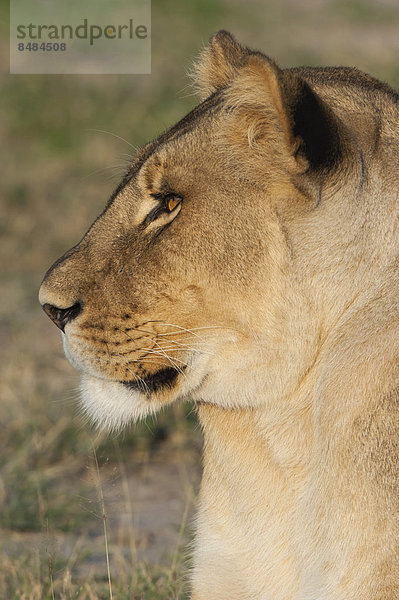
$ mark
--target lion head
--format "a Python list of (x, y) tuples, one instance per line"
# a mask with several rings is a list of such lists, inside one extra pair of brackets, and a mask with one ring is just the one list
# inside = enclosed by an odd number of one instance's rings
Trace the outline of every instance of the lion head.
[[(357, 280), (368, 285), (367, 258), (370, 254), (367, 221), (376, 211), (371, 201), (363, 204), (370, 160), (369, 143), (377, 128), (374, 107), (358, 90), (369, 87), (369, 95), (390, 93), (382, 85), (351, 69), (322, 70), (280, 69), (272, 60), (237, 43), (229, 34), (221, 31), (212, 38), (195, 67), (194, 78), (204, 100), (182, 120), (140, 150), (103, 211), (79, 243), (63, 255), (48, 271), (40, 289), (40, 301), (45, 311), (61, 330), (65, 353), (72, 365), (82, 372), (83, 409), (100, 425), (115, 429), (183, 397), (228, 408), (253, 407), (257, 402), (277, 400), (297, 387), (317, 357), (320, 344), (354, 298)], [(351, 97), (342, 103), (342, 88), (351, 89)]]

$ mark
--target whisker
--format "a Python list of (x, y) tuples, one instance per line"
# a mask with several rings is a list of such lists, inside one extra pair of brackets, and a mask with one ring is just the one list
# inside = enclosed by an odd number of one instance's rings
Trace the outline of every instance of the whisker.
[(122, 173), (124, 169), (121, 165), (117, 164), (114, 165), (112, 165), (101, 168), (93, 171), (84, 176), (83, 175), (83, 179), (86, 179), (97, 174), (104, 173), (107, 171), (111, 171), (112, 170), (116, 172), (111, 176), (113, 177)]
[(159, 356), (163, 356), (169, 361), (171, 365), (183, 375), (184, 375), (184, 373), (182, 369), (174, 362), (175, 360), (186, 366), (186, 363), (185, 363), (179, 359), (173, 359), (168, 355), (166, 351), (165, 351), (157, 344), (159, 347), (159, 351), (158, 351), (154, 349), (150, 349), (146, 350), (151, 354)]
[(196, 327), (189, 329), (187, 329), (181, 326), (174, 324), (166, 323), (162, 323), (163, 325), (168, 326), (175, 327), (183, 330), (189, 333), (200, 330), (204, 330), (223, 329), (228, 330), (235, 331), (234, 329), (230, 327), (217, 325)]
[(86, 131), (89, 131), (103, 133), (114, 137), (124, 142), (130, 146), (135, 152), (135, 154), (138, 150), (138, 148), (136, 147), (127, 140), (121, 136), (109, 131), (92, 128), (86, 129)]
[[(163, 351), (159, 344), (154, 339), (144, 336), (143, 337), (143, 338), (155, 343), (159, 346), (161, 353), (168, 360), (172, 366), (174, 368), (180, 372), (183, 376), (186, 376), (182, 369), (175, 363), (174, 363), (172, 359), (167, 353)], [(126, 332), (122, 330), (122, 331), (128, 338), (130, 340), (132, 339)], [(177, 360), (183, 364), (184, 364), (183, 361), (176, 359)], [(139, 332), (141, 330), (135, 329)]]
[(133, 375), (135, 381), (138, 382), (142, 389), (144, 388), (144, 389), (149, 395), (150, 391), (149, 388), (144, 379), (137, 374), (133, 373), (126, 365), (126, 369)]
[(134, 380), (139, 382), (139, 384), (145, 388), (148, 394), (149, 393), (150, 393), (148, 386), (145, 382), (139, 375), (135, 373), (129, 368), (129, 364), (131, 364), (132, 363), (127, 362), (122, 355), (118, 356), (123, 359), (122, 362), (122, 366), (133, 376)]
[[(202, 355), (214, 356), (215, 353), (205, 350), (177, 342), (175, 343), (169, 340), (168, 344), (175, 344), (171, 346), (159, 344), (159, 346), (163, 351), (167, 352), (171, 352), (179, 350), (187, 352), (194, 353)], [(152, 350), (149, 348), (141, 348), (146, 351)], [(173, 360), (180, 360), (175, 357), (173, 357)]]
[[(205, 342), (205, 339), (196, 333), (195, 333), (193, 329), (191, 329), (189, 330), (181, 326), (179, 326), (167, 323), (164, 323), (165, 326), (169, 326), (174, 327), (182, 331), (183, 332), (187, 332), (187, 333), (192, 335), (204, 342)], [(170, 331), (169, 334), (171, 333)]]
[[(213, 356), (215, 355), (213, 352), (207, 351), (200, 348), (200, 349), (193, 347), (195, 346), (184, 344), (177, 340), (172, 340), (170, 339), (164, 342), (161, 339), (160, 346), (163, 343), (174, 344), (170, 348), (166, 348), (166, 350), (171, 350), (182, 349), (187, 350), (191, 352), (195, 352), (201, 354), (205, 354)], [(163, 345), (162, 347), (165, 349)]]
[[(158, 345), (157, 343), (157, 348), (162, 349), (162, 351), (166, 352), (171, 351), (175, 351), (183, 347), (183, 348), (187, 348), (189, 346), (178, 344), (178, 347), (174, 346), (170, 346), (171, 342), (170, 339), (167, 344), (165, 343), (164, 345), (160, 344)], [(157, 351), (155, 347), (148, 348), (144, 347), (143, 347), (139, 349), (145, 351)]]
[[(155, 361), (156, 360), (151, 360), (151, 356), (148, 360), (146, 359), (140, 361), (140, 364), (146, 366), (158, 366), (166, 368), (165, 367), (165, 362)], [(126, 364), (137, 364), (138, 361), (130, 361), (130, 362)]]
[[(130, 162), (134, 157), (134, 154), (126, 153), (121, 153), (118, 155), (122, 158), (120, 159), (127, 162), (126, 163)], [(138, 151), (138, 148), (135, 148), (136, 152)]]
[[(150, 356), (147, 358), (157, 357), (161, 358), (163, 355), (166, 359), (167, 358), (169, 357), (165, 354), (155, 350), (156, 351), (152, 351), (148, 349), (147, 348), (147, 352), (154, 356)], [(177, 358), (174, 358), (170, 360), (174, 360), (182, 364), (184, 367), (187, 366), (187, 363)], [(148, 357), (144, 357), (144, 358), (140, 360), (144, 360)], [(177, 364), (175, 368), (179, 368), (177, 366)]]
[[(148, 340), (151, 342), (155, 343), (160, 349), (160, 351), (163, 355), (170, 363), (171, 365), (183, 375), (185, 375), (181, 368), (176, 364), (174, 363), (172, 358), (165, 352), (162, 349), (158, 343), (152, 338), (148, 338), (150, 337), (143, 336), (143, 338)], [(141, 330), (135, 329), (139, 332)], [(127, 338), (131, 339), (128, 335)], [(179, 361), (177, 362), (181, 362), (183, 361)], [(127, 335), (126, 331), (125, 334)]]
[[(209, 326), (193, 327), (195, 328), (188, 329), (179, 325), (168, 323), (163, 322), (162, 325), (170, 327), (174, 327), (180, 330), (182, 334), (186, 333), (194, 336), (198, 338), (203, 341), (206, 340), (201, 336), (194, 332), (201, 331), (209, 331), (218, 329), (222, 329), (236, 333), (236, 330), (230, 327), (217, 325)], [(167, 332), (163, 333), (156, 334), (160, 336), (164, 336), (173, 335), (174, 332)], [(154, 321), (155, 323), (159, 323), (159, 321)], [(153, 321), (148, 321), (149, 324)]]
[[(181, 330), (179, 334), (180, 335), (185, 335), (190, 334), (196, 337), (205, 343), (205, 339), (200, 336), (192, 331), (176, 325), (173, 325), (173, 326), (178, 328)], [(172, 335), (176, 335), (176, 332), (167, 332), (165, 333), (155, 333), (156, 338), (161, 336), (164, 337)], [(144, 330), (140, 328), (136, 328), (133, 330), (140, 332), (148, 333), (154, 336), (154, 332), (148, 330)], [(162, 323), (162, 325), (168, 326), (172, 326), (171, 324)]]

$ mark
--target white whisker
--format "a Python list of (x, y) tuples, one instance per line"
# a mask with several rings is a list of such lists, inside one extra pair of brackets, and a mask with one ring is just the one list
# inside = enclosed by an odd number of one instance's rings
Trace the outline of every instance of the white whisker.
[(171, 365), (183, 375), (185, 375), (184, 374), (183, 370), (173, 361), (175, 360), (179, 362), (185, 366), (184, 362), (178, 359), (173, 359), (159, 346), (155, 340), (150, 340), (155, 342), (155, 344), (159, 347), (159, 351), (153, 348), (154, 349), (147, 349), (147, 353), (148, 352), (152, 354), (157, 354), (158, 356), (162, 355), (163, 356), (169, 361)]
[(111, 176), (121, 175), (124, 169), (121, 165), (117, 164), (113, 165), (112, 165), (101, 168), (93, 171), (84, 176), (83, 179), (86, 179), (97, 174), (104, 173), (111, 170), (115, 171), (115, 173)]
[[(163, 357), (168, 358), (167, 355), (164, 354), (157, 351), (153, 351), (152, 353), (151, 351), (152, 356), (147, 357), (143, 357), (145, 358), (139, 360), (138, 362), (141, 362), (147, 358), (150, 358), (148, 359), (155, 357), (161, 358)], [(175, 358), (171, 359), (180, 363), (185, 367), (187, 366), (187, 363), (185, 361)], [(178, 368), (177, 364), (174, 368)]]
[[(181, 368), (176, 364), (174, 363), (172, 358), (166, 353), (156, 341), (155, 339), (145, 336), (143, 336), (143, 338), (148, 340), (153, 343), (157, 345), (160, 349), (161, 354), (169, 361), (171, 365), (183, 375), (185, 375)], [(134, 341), (133, 339), (128, 336), (127, 332), (124, 332), (127, 337), (131, 340)], [(137, 329), (134, 330), (143, 332), (143, 330)], [(183, 361), (179, 361), (177, 362), (181, 362)], [(150, 349), (153, 350), (155, 349)]]
[[(171, 350), (182, 349), (186, 350), (190, 352), (195, 352), (201, 354), (205, 354), (209, 355), (214, 356), (214, 354), (215, 353), (204, 350), (201, 348), (197, 348), (192, 345), (190, 345), (184, 344), (177, 340), (173, 340), (169, 339), (165, 341), (160, 340), (160, 345), (162, 345), (162, 343), (168, 344), (172, 344), (174, 345), (166, 349), (167, 350)], [(164, 346), (161, 347), (163, 347), (165, 350)]]
[(138, 151), (138, 148), (136, 147), (123, 137), (116, 134), (115, 133), (104, 130), (90, 128), (85, 130), (95, 132), (102, 133), (113, 136), (114, 137), (124, 142), (128, 145), (136, 152)]

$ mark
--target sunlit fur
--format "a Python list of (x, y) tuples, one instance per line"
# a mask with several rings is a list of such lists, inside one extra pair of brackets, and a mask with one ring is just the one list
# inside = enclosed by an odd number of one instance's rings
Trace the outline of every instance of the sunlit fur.
[[(279, 69), (272, 60), (237, 43), (228, 33), (214, 35), (195, 66), (194, 77), (204, 101), (184, 120), (139, 151), (128, 173), (105, 210), (80, 243), (50, 269), (41, 288), (40, 301), (65, 309), (79, 303), (83, 310), (65, 326), (64, 345), (68, 360), (83, 372), (82, 389), (83, 410), (99, 425), (115, 430), (183, 397), (195, 400), (204, 434), (204, 466), (194, 547), (193, 600), (394, 600), (399, 598), (399, 408), (399, 325), (398, 96), (387, 86), (353, 69)], [(162, 195), (173, 192), (183, 199), (178, 211), (152, 219)], [(154, 386), (155, 377), (165, 369), (177, 374), (170, 385)]]

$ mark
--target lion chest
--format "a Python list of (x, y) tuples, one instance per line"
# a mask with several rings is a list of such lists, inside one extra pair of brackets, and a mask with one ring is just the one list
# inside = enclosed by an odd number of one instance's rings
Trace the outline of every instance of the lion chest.
[[(200, 498), (194, 572), (194, 588), (198, 599), (213, 597), (232, 600), (245, 598), (282, 600), (296, 597), (299, 579), (298, 567), (300, 563), (298, 552), (300, 533), (298, 529), (297, 509), (307, 478), (306, 469), (302, 466), (294, 447), (297, 442), (292, 435), (290, 444), (281, 431), (270, 437), (255, 424), (253, 413), (241, 411), (226, 412), (215, 408), (204, 407), (199, 413), (204, 429), (204, 470)], [(285, 443), (281, 444), (280, 436), (284, 437)]]

